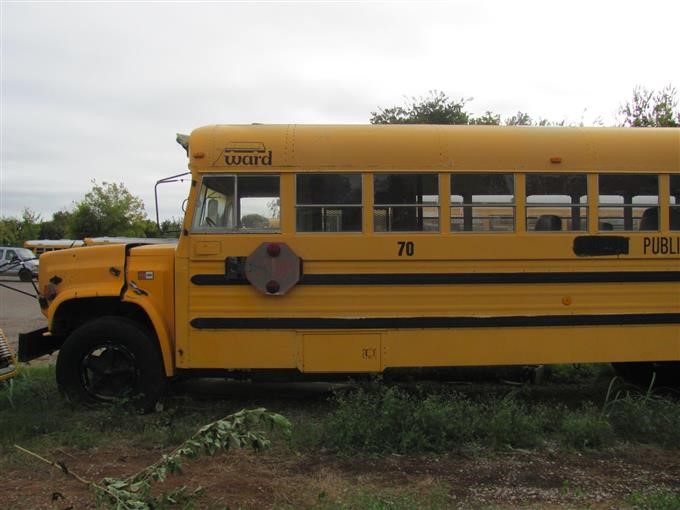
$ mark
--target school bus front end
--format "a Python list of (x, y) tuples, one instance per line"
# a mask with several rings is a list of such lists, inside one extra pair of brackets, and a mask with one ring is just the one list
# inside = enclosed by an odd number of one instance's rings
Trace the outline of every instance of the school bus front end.
[(147, 409), (159, 398), (167, 378), (174, 376), (174, 336), (173, 325), (174, 303), (174, 245), (140, 245), (112, 244), (54, 251), (42, 255), (39, 279), (41, 309), (48, 321), (48, 327), (19, 336), (19, 359), (26, 362), (59, 349), (57, 364), (57, 380), (62, 390), (69, 398), (82, 401), (109, 400), (136, 397), (141, 407)]

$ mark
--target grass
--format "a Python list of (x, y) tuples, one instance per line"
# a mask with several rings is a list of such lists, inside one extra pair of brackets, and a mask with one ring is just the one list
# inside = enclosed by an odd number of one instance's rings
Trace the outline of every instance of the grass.
[(352, 510), (356, 509), (369, 510), (411, 510), (417, 508), (425, 510), (444, 510), (452, 507), (448, 492), (443, 488), (437, 487), (428, 491), (404, 490), (387, 490), (373, 491), (361, 490), (348, 494), (340, 501), (335, 501), (331, 499), (324, 493), (319, 494), (317, 504), (310, 508), (314, 510)]
[(665, 447), (678, 447), (680, 443), (680, 403), (652, 393), (651, 386), (649, 390), (644, 393), (620, 390), (613, 392), (611, 388), (608, 392), (606, 401), (603, 407), (603, 413), (607, 417), (618, 437), (624, 440), (658, 445)]
[(667, 489), (655, 489), (642, 492), (637, 491), (632, 493), (626, 500), (634, 510), (678, 510), (680, 507), (680, 491), (674, 491)]
[[(333, 394), (320, 393), (307, 396), (277, 394), (268, 390), (237, 392), (226, 398), (176, 394), (168, 398), (162, 411), (142, 416), (121, 407), (82, 408), (69, 405), (56, 390), (54, 366), (26, 367), (10, 384), (0, 384), (0, 466), (12, 468), (24, 461), (13, 447), (14, 443), (48, 456), (61, 449), (88, 449), (110, 446), (169, 451), (194, 433), (200, 426), (244, 408), (264, 407), (287, 416), (294, 424), (292, 437), (286, 444), (279, 438), (277, 449), (285, 454), (334, 454), (341, 456), (441, 454), (451, 452), (475, 453), (518, 449), (560, 451), (599, 451), (632, 443), (677, 449), (680, 444), (680, 404), (671, 397), (633, 391), (615, 380), (608, 391), (609, 374), (596, 367), (562, 367), (552, 371), (543, 385), (508, 385), (490, 381), (459, 385), (432, 383), (385, 384), (379, 381), (347, 386)], [(319, 510), (354, 509), (397, 510), (411, 508), (439, 509), (455, 506), (447, 489), (434, 485), (423, 490), (408, 486), (393, 489), (358, 487), (333, 496), (321, 492), (312, 508)], [(665, 489), (633, 492), (624, 502), (632, 508), (643, 510), (680, 508), (680, 493)], [(568, 486), (562, 489), (565, 497), (573, 497), (578, 491)]]
[(172, 401), (172, 405), (161, 412), (141, 415), (122, 407), (113, 406), (90, 408), (74, 406), (65, 401), (58, 391), (55, 381), (54, 366), (25, 367), (18, 377), (12, 380), (12, 384), (0, 384), (0, 464), (14, 453), (14, 443), (34, 450), (45, 451), (63, 447), (85, 449), (112, 444), (144, 447), (149, 449), (170, 447), (179, 444), (203, 425), (237, 411), (243, 407), (240, 402), (213, 400), (209, 402), (198, 402), (179, 396)]
[(476, 444), (494, 448), (534, 448), (544, 443), (547, 433), (556, 427), (562, 413), (540, 404), (532, 406), (515, 397), (512, 392), (502, 397), (494, 396), (475, 401), (457, 392), (430, 393), (410, 392), (398, 387), (378, 385), (367, 389), (361, 387), (354, 392), (336, 397), (337, 406), (324, 421), (322, 439), (324, 445), (339, 453), (351, 454), (362, 453), (417, 453), (444, 452)]
[[(115, 443), (148, 448), (165, 448), (176, 445), (202, 425), (243, 408), (263, 406), (287, 416), (294, 424), (294, 431), (288, 447), (297, 450), (328, 450), (342, 454), (435, 453), (467, 449), (538, 448), (553, 444), (568, 450), (599, 450), (626, 442), (671, 447), (680, 446), (680, 404), (670, 398), (613, 387), (605, 400), (605, 388), (595, 383), (601, 375), (595, 368), (559, 368), (558, 384), (512, 386), (484, 383), (453, 387), (443, 384), (388, 385), (377, 382), (354, 386), (349, 390), (332, 395), (322, 394), (303, 400), (261, 395), (205, 400), (179, 395), (169, 398), (163, 411), (147, 415), (138, 415), (123, 408), (107, 407), (88, 409), (75, 407), (64, 401), (56, 388), (53, 366), (27, 367), (10, 384), (0, 384), (0, 452), (3, 458), (18, 444), (43, 451), (63, 447), (86, 449)], [(564, 380), (573, 381), (569, 399), (555, 398), (566, 391)], [(590, 395), (593, 386), (598, 387), (599, 397)], [(581, 392), (587, 381), (591, 383), (588, 392)]]
[(374, 453), (441, 453), (477, 445), (493, 449), (518, 448), (533, 448), (556, 444), (567, 450), (601, 450), (624, 442), (676, 448), (680, 445), (680, 404), (671, 398), (624, 389), (612, 393), (611, 389), (621, 382), (614, 379), (604, 404), (585, 399), (577, 406), (536, 398), (530, 385), (513, 390), (506, 389), (484, 394), (467, 394), (444, 387), (424, 391), (419, 387), (404, 387), (375, 384), (359, 387), (353, 392), (337, 395), (334, 407), (321, 424), (322, 433), (317, 436), (320, 445), (341, 454)]

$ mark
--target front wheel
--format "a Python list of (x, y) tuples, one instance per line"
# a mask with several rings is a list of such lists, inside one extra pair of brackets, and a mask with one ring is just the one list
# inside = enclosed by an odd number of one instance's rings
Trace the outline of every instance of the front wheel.
[(32, 281), (33, 277), (31, 271), (25, 268), (22, 268), (18, 273), (18, 274), (20, 281), (24, 282), (28, 282)]
[(103, 317), (87, 323), (78, 328), (69, 335), (60, 350), (57, 361), (56, 374), (57, 382), (62, 393), (71, 401), (88, 403), (103, 402), (128, 402), (145, 413), (151, 411), (162, 394), (165, 382), (160, 354), (151, 334), (136, 322), (122, 317)]

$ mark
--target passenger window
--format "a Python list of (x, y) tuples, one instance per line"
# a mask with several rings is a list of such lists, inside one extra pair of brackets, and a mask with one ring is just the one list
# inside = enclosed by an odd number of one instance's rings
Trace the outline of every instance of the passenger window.
[(402, 232), (439, 231), (439, 198), (438, 175), (434, 173), (419, 174), (405, 173), (397, 174), (375, 174), (373, 179), (374, 185), (374, 231), (379, 232), (398, 231)]
[(362, 228), (362, 174), (325, 174), (297, 174), (296, 179), (296, 228), (298, 232), (360, 232)]
[(514, 192), (514, 175), (510, 173), (463, 173), (451, 175), (451, 209), (450, 214), (451, 230), (455, 232), (499, 232), (510, 232), (514, 230), (515, 203)]
[(587, 179), (585, 174), (526, 174), (526, 230), (531, 231), (583, 231), (587, 229)]
[(600, 230), (627, 231), (643, 230), (648, 231), (655, 231), (659, 229), (658, 212), (658, 177), (654, 175), (613, 174), (598, 176), (599, 192), (598, 209)]
[(670, 219), (669, 217), (670, 230), (676, 231), (680, 231), (680, 175), (670, 175), (670, 206), (669, 211)]
[(280, 231), (279, 176), (265, 175), (216, 175), (203, 177), (200, 191), (197, 200), (193, 220), (193, 230), (201, 232), (269, 231)]

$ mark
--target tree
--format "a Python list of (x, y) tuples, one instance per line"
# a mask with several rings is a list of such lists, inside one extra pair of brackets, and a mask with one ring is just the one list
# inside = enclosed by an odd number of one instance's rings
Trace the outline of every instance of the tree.
[(370, 124), (438, 124), (453, 125), (468, 124), (471, 116), (464, 109), (467, 99), (462, 98), (457, 102), (449, 98), (442, 91), (430, 91), (428, 96), (418, 99), (412, 97), (405, 107), (399, 106), (388, 108), (379, 108), (379, 112), (371, 112)]
[(68, 211), (63, 210), (53, 213), (52, 220), (43, 222), (40, 224), (39, 237), (41, 239), (60, 239), (69, 238), (70, 234), (70, 227), (72, 220), (72, 213)]
[(471, 118), (469, 123), (472, 125), (500, 125), (500, 115), (499, 115), (487, 110), (483, 116), (475, 118)]
[(104, 182), (100, 185), (93, 181), (93, 187), (85, 196), (83, 200), (77, 203), (72, 214), (71, 227), (71, 234), (74, 238), (81, 239), (87, 237), (112, 236), (144, 237), (149, 229), (142, 199), (131, 194), (123, 184), (110, 183)]
[(517, 114), (505, 120), (505, 125), (510, 126), (529, 126), (533, 125), (533, 120), (529, 114), (519, 111), (518, 110)]
[(275, 218), (280, 218), (280, 197), (277, 197), (267, 202), (266, 206), (269, 211), (270, 215), (270, 217)]
[(171, 219), (167, 219), (161, 222), (160, 229), (160, 236), (170, 238), (179, 238), (180, 233), (182, 228), (182, 219), (173, 217)]
[(241, 222), (244, 227), (251, 229), (261, 229), (269, 227), (269, 220), (265, 217), (259, 214), (254, 213), (245, 215), (241, 218)]
[[(388, 108), (379, 108), (379, 112), (371, 112), (370, 124), (428, 124), (451, 125), (501, 125), (501, 116), (488, 110), (481, 117), (475, 117), (469, 112), (465, 110), (466, 104), (473, 98), (462, 98), (458, 101), (453, 100), (440, 91), (430, 91), (428, 96), (419, 99), (413, 98), (403, 106), (396, 106)], [(550, 125), (564, 125), (564, 122), (560, 123), (551, 122), (545, 119), (535, 122), (528, 113), (518, 112), (517, 114), (505, 120), (504, 124), (509, 126), (524, 125), (530, 126), (535, 125), (545, 126)]]
[(41, 216), (28, 208), (24, 208), (22, 212), (21, 220), (18, 225), (18, 244), (22, 245), (26, 240), (38, 238), (40, 228)]
[(0, 221), (0, 244), (14, 246), (22, 246), (26, 240), (35, 239), (38, 237), (40, 230), (40, 215), (28, 208), (25, 208), (22, 213), (21, 219), (10, 217), (3, 217)]
[(13, 217), (2, 217), (0, 220), (0, 245), (15, 246), (19, 244), (20, 223), (18, 219)]
[(620, 120), (620, 126), (639, 127), (680, 127), (680, 111), (678, 105), (677, 90), (672, 85), (668, 85), (659, 91), (651, 90), (641, 86), (634, 87), (632, 100), (621, 106), (619, 110)]

